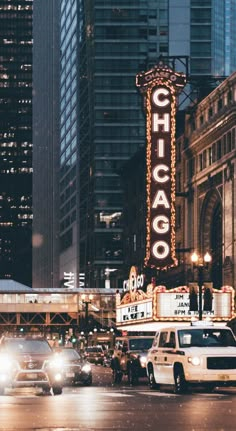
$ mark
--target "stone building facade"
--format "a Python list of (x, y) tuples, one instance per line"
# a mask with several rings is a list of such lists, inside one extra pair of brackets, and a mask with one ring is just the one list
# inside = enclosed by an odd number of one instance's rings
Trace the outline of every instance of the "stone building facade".
[(226, 284), (234, 287), (236, 276), (235, 272), (236, 250), (235, 238), (236, 234), (236, 190), (235, 185), (236, 171), (235, 167), (236, 159), (235, 131), (236, 127), (236, 71), (199, 103), (190, 108), (186, 116), (184, 135), (181, 139), (183, 144), (181, 161), (177, 167), (181, 171), (183, 190), (182, 197), (177, 198), (177, 205), (179, 200), (183, 198), (183, 223), (181, 231), (184, 244), (184, 248), (190, 253), (185, 253), (185, 262), (191, 262), (190, 256), (194, 249), (203, 255), (207, 250), (212, 256), (212, 262), (208, 276), (216, 288)]

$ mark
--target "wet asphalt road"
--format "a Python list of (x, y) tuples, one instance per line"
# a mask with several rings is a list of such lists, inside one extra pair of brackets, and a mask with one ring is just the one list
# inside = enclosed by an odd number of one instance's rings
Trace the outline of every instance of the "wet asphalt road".
[(236, 431), (236, 389), (220, 390), (210, 393), (205, 392), (200, 389), (186, 395), (175, 395), (172, 388), (161, 388), (161, 391), (154, 391), (150, 390), (145, 379), (136, 386), (129, 386), (126, 379), (119, 385), (112, 385), (110, 369), (97, 366), (93, 366), (93, 385), (89, 387), (68, 387), (64, 388), (63, 394), (58, 396), (45, 396), (39, 391), (30, 390), (8, 391), (6, 395), (0, 397), (0, 431), (116, 431), (120, 430), (145, 431)]

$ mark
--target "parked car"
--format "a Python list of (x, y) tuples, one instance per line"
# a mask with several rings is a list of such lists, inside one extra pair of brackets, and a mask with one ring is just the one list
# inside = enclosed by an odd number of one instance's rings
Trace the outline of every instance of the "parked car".
[(104, 351), (102, 347), (100, 346), (90, 346), (85, 349), (84, 355), (87, 361), (91, 362), (92, 363), (99, 364), (103, 365), (104, 359)]
[(62, 360), (54, 352), (47, 340), (43, 338), (25, 337), (9, 337), (3, 336), (0, 341), (0, 394), (4, 394), (6, 388), (38, 387), (42, 389), (44, 393), (50, 393), (52, 389), (53, 395), (58, 395), (62, 393), (63, 383)]
[(76, 385), (80, 383), (84, 385), (92, 385), (92, 372), (91, 365), (73, 348), (68, 348), (66, 347), (59, 350), (59, 354), (63, 361), (64, 374), (64, 378), (65, 384)]

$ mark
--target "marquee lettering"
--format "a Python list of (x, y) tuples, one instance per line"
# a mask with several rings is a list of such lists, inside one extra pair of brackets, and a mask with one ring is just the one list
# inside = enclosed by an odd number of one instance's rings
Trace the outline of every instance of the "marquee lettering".
[(152, 208), (157, 208), (159, 206), (164, 206), (164, 207), (169, 209), (170, 207), (170, 205), (164, 190), (158, 190), (155, 196), (153, 201)]
[(169, 231), (170, 225), (168, 217), (167, 217), (163, 215), (158, 215), (160, 216), (156, 216), (153, 221), (153, 230), (158, 233), (162, 233), (161, 234), (165, 233)]
[(174, 143), (175, 131), (176, 99), (178, 87), (183, 87), (185, 83), (185, 78), (183, 74), (179, 74), (167, 67), (163, 65), (163, 67), (155, 68), (147, 72), (137, 75), (136, 80), (137, 86), (142, 87), (142, 92), (145, 92), (146, 102), (146, 113), (147, 147), (146, 151), (147, 169), (147, 183), (146, 187), (147, 193), (146, 240), (146, 250), (145, 265), (151, 267), (161, 269), (176, 265), (177, 261), (175, 255), (175, 171), (175, 141)]
[(162, 183), (167, 181), (171, 178), (167, 175), (161, 176), (159, 175), (159, 171), (163, 171), (165, 172), (169, 171), (169, 167), (163, 164), (162, 164), (155, 166), (155, 168), (153, 170), (153, 176), (154, 180), (158, 183)]

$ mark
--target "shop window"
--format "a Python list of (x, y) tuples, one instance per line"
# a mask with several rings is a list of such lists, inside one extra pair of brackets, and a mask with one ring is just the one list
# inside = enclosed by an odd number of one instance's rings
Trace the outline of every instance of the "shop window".
[(213, 110), (211, 106), (208, 111), (208, 120), (212, 118), (211, 117), (213, 116)]
[(231, 152), (232, 148), (232, 147), (231, 132), (228, 132), (227, 135), (227, 152)]
[(227, 154), (227, 138), (226, 133), (223, 137), (223, 155)]
[(212, 163), (214, 163), (217, 159), (217, 150), (216, 152), (217, 146), (216, 148), (216, 144), (215, 142), (212, 146)]
[(204, 170), (203, 169), (203, 155), (202, 152), (199, 156), (198, 161), (199, 159), (199, 166), (198, 164), (199, 170), (200, 171)]
[(212, 147), (208, 148), (208, 162), (209, 166), (212, 165), (213, 161), (212, 154)]
[(217, 160), (221, 160), (220, 159), (222, 156), (222, 149), (221, 140), (217, 141)]
[(231, 147), (233, 151), (235, 148), (235, 127), (234, 129), (233, 127), (232, 132)]
[(229, 105), (232, 101), (232, 91), (229, 91), (227, 94), (227, 102)]
[(223, 105), (223, 103), (222, 99), (219, 99), (218, 102), (217, 106), (218, 104), (218, 112), (222, 109)]

